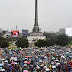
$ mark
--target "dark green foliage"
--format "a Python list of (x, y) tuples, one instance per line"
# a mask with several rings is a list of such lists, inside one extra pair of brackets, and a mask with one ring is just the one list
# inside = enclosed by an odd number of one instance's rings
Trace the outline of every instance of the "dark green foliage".
[(44, 40), (38, 40), (36, 43), (35, 41), (35, 46), (42, 47), (55, 45), (55, 39), (48, 39)]
[(16, 44), (18, 47), (25, 48), (26, 46), (26, 49), (29, 45), (28, 40), (23, 38), (21, 38), (17, 40)]
[(43, 35), (47, 37), (45, 38), (51, 38), (49, 39), (53, 38), (51, 39), (55, 38), (56, 38), (56, 37), (55, 33), (48, 33), (44, 32)]
[(6, 40), (2, 40), (1, 42), (0, 40), (0, 46), (1, 48), (5, 48), (9, 46), (9, 44)]
[(10, 43), (11, 42), (15, 41), (19, 39), (19, 37), (11, 37), (7, 39)]
[(5, 40), (6, 40), (6, 39), (0, 36), (0, 41)]
[(45, 45), (45, 41), (40, 39), (36, 42), (35, 41), (35, 46), (42, 47), (46, 46)]
[(65, 46), (68, 44), (68, 36), (64, 35), (59, 35), (57, 38), (56, 44), (58, 45)]
[(56, 39), (47, 39), (45, 40), (46, 46), (51, 46), (55, 45)]
[(51, 46), (52, 46), (56, 44), (56, 45), (65, 46), (67, 45), (69, 41), (68, 36), (64, 35), (59, 35), (57, 36), (52, 38), (48, 38), (45, 40), (38, 40), (35, 44), (35, 46), (41, 47), (48, 46), (46, 47)]
[(4, 38), (0, 36), (0, 47), (3, 48), (10, 46), (9, 45), (8, 41)]

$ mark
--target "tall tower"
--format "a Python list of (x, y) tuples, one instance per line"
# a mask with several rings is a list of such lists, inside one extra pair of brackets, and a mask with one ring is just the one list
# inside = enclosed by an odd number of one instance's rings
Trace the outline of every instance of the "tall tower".
[(39, 32), (40, 28), (39, 30), (38, 19), (38, 9), (37, 5), (38, 7), (37, 0), (35, 0), (35, 22), (34, 27), (32, 31), (34, 33), (39, 33)]
[(46, 38), (47, 37), (42, 35), (44, 34), (41, 32), (40, 31), (38, 23), (38, 9), (37, 5), (38, 7), (37, 2), (39, 0), (35, 0), (35, 23), (32, 31), (28, 37), (27, 35), (27, 38), (29, 42), (29, 46), (32, 47), (33, 47), (35, 42), (37, 42), (37, 40), (42, 39), (42, 40)]

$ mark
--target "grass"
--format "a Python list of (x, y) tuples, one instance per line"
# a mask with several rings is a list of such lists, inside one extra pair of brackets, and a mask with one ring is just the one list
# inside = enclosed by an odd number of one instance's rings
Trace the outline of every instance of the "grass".
[(9, 43), (9, 46), (13, 45), (11, 44), (13, 43)]

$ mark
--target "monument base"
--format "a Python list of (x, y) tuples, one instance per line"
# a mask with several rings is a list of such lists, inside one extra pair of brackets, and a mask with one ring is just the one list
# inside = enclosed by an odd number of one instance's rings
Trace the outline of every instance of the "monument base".
[(46, 38), (46, 36), (27, 36), (27, 38), (29, 42), (29, 47), (33, 47), (35, 42), (38, 42), (36, 41), (40, 39), (45, 40)]
[(34, 32), (30, 33), (30, 36), (43, 36), (43, 33), (39, 32), (40, 33), (32, 33)]

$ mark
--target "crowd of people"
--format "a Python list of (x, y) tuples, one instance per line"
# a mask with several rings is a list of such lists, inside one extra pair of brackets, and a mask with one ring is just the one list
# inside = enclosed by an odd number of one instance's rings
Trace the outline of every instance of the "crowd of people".
[(35, 48), (27, 48), (21, 49), (23, 48), (17, 49), (19, 48), (14, 49), (10, 49), (6, 48), (4, 49), (0, 48), (0, 72), (72, 72), (72, 52), (71, 48), (64, 46), (66, 47), (54, 46), (53, 47), (51, 46), (49, 47)]

